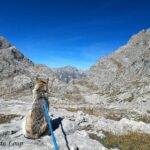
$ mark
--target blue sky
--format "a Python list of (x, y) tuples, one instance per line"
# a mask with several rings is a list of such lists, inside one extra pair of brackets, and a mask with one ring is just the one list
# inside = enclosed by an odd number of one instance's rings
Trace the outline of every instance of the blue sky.
[(33, 62), (47, 65), (50, 67), (62, 67), (66, 65), (71, 65), (83, 69), (87, 69), (97, 61), (101, 57), (109, 54), (127, 42), (130, 36), (142, 29), (146, 29), (150, 27), (150, 0), (0, 0), (0, 35), (4, 36), (20, 50), (25, 55), (30, 58)]

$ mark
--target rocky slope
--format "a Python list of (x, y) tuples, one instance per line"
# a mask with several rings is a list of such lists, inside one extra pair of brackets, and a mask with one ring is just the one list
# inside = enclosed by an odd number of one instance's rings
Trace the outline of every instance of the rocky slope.
[(97, 86), (102, 87), (102, 85), (108, 85), (108, 87), (110, 83), (115, 86), (120, 85), (126, 84), (133, 81), (140, 80), (148, 80), (150, 74), (149, 70), (150, 46), (150, 30), (144, 31), (144, 30), (131, 37), (127, 44), (123, 46), (116, 51), (110, 55), (99, 60), (96, 64), (97, 65), (92, 66), (89, 72), (89, 80), (91, 76), (92, 77), (91, 79)]
[[(30, 72), (30, 68), (34, 66), (32, 62), (28, 59), (13, 46), (3, 37), (0, 37), (0, 75), (0, 95), (2, 96), (11, 93), (23, 90), (23, 89), (30, 88), (32, 85), (31, 80), (29, 77)], [(21, 81), (23, 82), (20, 82)]]
[(61, 68), (56, 68), (52, 70), (56, 73), (56, 76), (62, 81), (66, 83), (69, 83), (71, 80), (76, 79), (80, 79), (85, 77), (86, 76), (86, 72), (78, 69), (74, 67), (70, 66), (66, 66)]
[[(150, 75), (150, 29), (144, 31), (144, 30), (133, 36), (131, 38), (126, 45), (123, 46), (109, 56), (104, 57), (97, 61), (97, 63), (91, 67), (87, 73), (87, 77), (83, 79), (79, 80), (75, 80), (69, 84), (68, 88), (67, 97), (73, 97), (80, 100), (84, 103), (97, 104), (106, 106), (110, 105), (118, 108), (135, 109), (139, 111), (149, 112), (150, 101), (149, 97), (150, 85), (149, 79)], [(80, 94), (80, 99), (79, 97)]]
[(0, 96), (2, 97), (6, 97), (10, 98), (10, 96), (20, 97), (22, 95), (31, 95), (31, 91), (33, 86), (34, 81), (36, 76), (38, 76), (51, 79), (50, 80), (50, 86), (52, 81), (53, 83), (53, 87), (51, 92), (54, 96), (55, 94), (57, 95), (62, 93), (60, 92), (58, 93), (57, 91), (62, 91), (59, 89), (61, 89), (65, 86), (63, 82), (62, 82), (57, 78), (55, 74), (51, 69), (44, 65), (37, 65), (35, 64), (26, 57), (19, 51), (18, 51), (16, 47), (12, 46), (4, 37), (0, 37), (0, 84)]

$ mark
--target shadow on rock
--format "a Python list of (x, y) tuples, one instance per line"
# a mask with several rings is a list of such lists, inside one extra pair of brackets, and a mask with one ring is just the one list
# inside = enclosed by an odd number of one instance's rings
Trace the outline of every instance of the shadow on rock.
[(52, 125), (53, 131), (54, 131), (59, 128), (60, 125), (61, 127), (62, 133), (63, 133), (66, 144), (68, 150), (70, 150), (69, 144), (67, 138), (66, 134), (64, 130), (62, 122), (63, 118), (59, 117), (60, 118), (57, 118), (52, 121)]
[(58, 126), (62, 124), (62, 120), (64, 120), (60, 117), (57, 118), (53, 120), (52, 121), (52, 125), (53, 131), (54, 131), (60, 127)]

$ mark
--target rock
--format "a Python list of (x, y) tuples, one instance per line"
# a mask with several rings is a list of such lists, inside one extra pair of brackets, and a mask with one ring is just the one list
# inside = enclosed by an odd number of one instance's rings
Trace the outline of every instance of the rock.
[(82, 111), (78, 111), (77, 116), (75, 120), (76, 123), (79, 124), (87, 121), (87, 119), (85, 115)]
[(72, 133), (79, 129), (79, 127), (76, 123), (76, 122), (68, 120), (69, 119), (63, 119), (62, 123), (63, 125), (64, 130), (65, 129), (66, 134)]
[(125, 93), (121, 94), (117, 96), (119, 100), (124, 101), (122, 100), (132, 101), (133, 99), (133, 95), (130, 93)]

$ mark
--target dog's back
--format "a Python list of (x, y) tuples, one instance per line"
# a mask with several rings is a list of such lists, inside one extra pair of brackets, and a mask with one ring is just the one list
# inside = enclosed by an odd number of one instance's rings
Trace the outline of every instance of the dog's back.
[(33, 102), (31, 111), (28, 112), (26, 116), (24, 125), (23, 130), (25, 137), (35, 139), (40, 137), (48, 128), (47, 123), (45, 119), (43, 107), (42, 102), (42, 96), (44, 96), (47, 102), (47, 105), (49, 109), (48, 94), (48, 80), (44, 80), (36, 79), (36, 83), (34, 88), (33, 90), (34, 102)]

